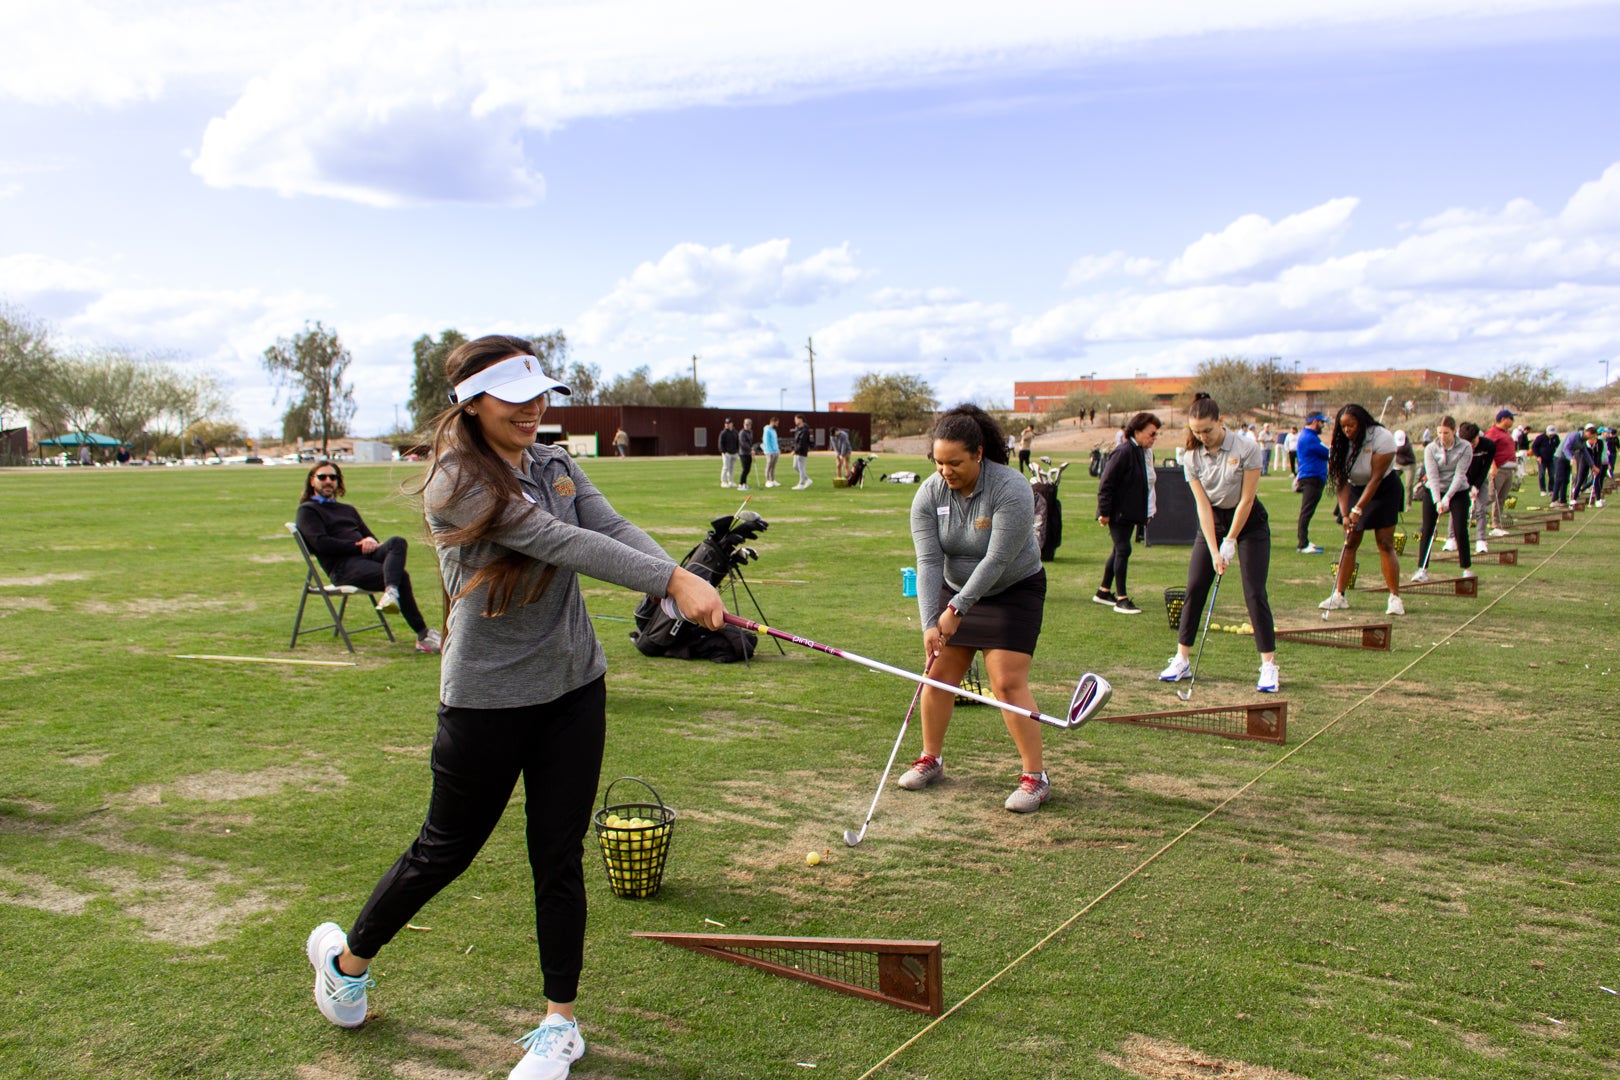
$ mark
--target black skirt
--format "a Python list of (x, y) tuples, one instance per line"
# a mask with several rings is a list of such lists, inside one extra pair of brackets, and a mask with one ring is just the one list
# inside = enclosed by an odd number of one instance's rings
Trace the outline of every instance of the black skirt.
[[(1386, 475), (1361, 515), (1361, 527), (1368, 532), (1397, 525), (1404, 505), (1404, 487), (1398, 473), (1392, 469)], [(1365, 490), (1364, 486), (1351, 485), (1350, 490), (1350, 504), (1353, 508)]]
[[(983, 597), (963, 616), (958, 631), (947, 643), (951, 646), (982, 650), (1001, 649), (1033, 655), (1042, 625), (1047, 574), (1042, 569), (996, 594)], [(940, 594), (941, 610), (953, 598), (957, 590), (945, 583)]]

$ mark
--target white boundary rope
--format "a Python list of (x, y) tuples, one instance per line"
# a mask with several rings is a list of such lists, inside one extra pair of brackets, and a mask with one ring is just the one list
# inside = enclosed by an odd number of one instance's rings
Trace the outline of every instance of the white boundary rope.
[(867, 1080), (971, 1001), (1139, 875), (1152, 864), (1275, 770), (1431, 655), (1448, 641), (1483, 616), (1555, 558), (1597, 518), (1589, 517), (1552, 552), (1467, 620), (1457, 626), (1395, 674), (1353, 703), (1311, 735), (1267, 767), (1044, 936), (863, 1073), (857, 1080)]

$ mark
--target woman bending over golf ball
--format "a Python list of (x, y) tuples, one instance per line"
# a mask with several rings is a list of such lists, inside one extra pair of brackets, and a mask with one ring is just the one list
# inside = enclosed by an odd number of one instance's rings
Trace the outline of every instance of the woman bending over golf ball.
[(1399, 473), (1391, 468), (1396, 450), (1393, 434), (1379, 423), (1363, 406), (1354, 403), (1343, 406), (1336, 416), (1329, 454), (1328, 475), (1336, 486), (1338, 505), (1345, 532), (1333, 593), (1318, 606), (1326, 612), (1350, 607), (1345, 595), (1356, 563), (1356, 554), (1366, 532), (1374, 534), (1384, 580), (1390, 594), (1386, 614), (1405, 615), (1403, 603), (1399, 596), (1399, 564), (1394, 545), (1394, 533), (1404, 502), (1404, 490)]
[(1414, 583), (1422, 583), (1428, 580), (1428, 563), (1440, 517), (1450, 513), (1449, 533), (1456, 545), (1463, 577), (1476, 576), (1471, 567), (1468, 531), (1469, 498), (1468, 489), (1468, 473), (1473, 454), (1472, 446), (1458, 437), (1457, 422), (1449, 415), (1439, 421), (1437, 438), (1425, 447), (1425, 483), (1422, 490), (1422, 527), (1419, 550), (1421, 563), (1410, 579)]
[[(918, 572), (918, 597), (929, 675), (942, 682), (959, 684), (977, 651), (982, 651), (994, 698), (1035, 711), (1028, 676), (1042, 622), (1046, 580), (1034, 531), (1034, 508), (1028, 481), (1008, 464), (1007, 441), (995, 421), (976, 406), (963, 404), (943, 414), (934, 428), (932, 450), (935, 472), (922, 483), (912, 505), (911, 522)], [(1031, 718), (1003, 710), (1003, 718), (1018, 751), (1022, 768), (1017, 787), (1004, 803), (1007, 809), (1022, 813), (1035, 812), (1050, 796), (1050, 785), (1043, 767), (1041, 726)], [(954, 706), (955, 694), (927, 686), (921, 690), (923, 753), (897, 782), (903, 789), (920, 790), (943, 776), (943, 744)]]
[(347, 934), (331, 921), (314, 929), (307, 942), (319, 1011), (336, 1025), (353, 1028), (367, 1019), (368, 964), (419, 909), (470, 865), (499, 821), (520, 775), (524, 779), (527, 846), (534, 881), (536, 930), (546, 1005), (545, 1020), (520, 1041), (528, 1051), (509, 1075), (516, 1080), (561, 1080), (586, 1048), (573, 1018), (587, 916), (581, 852), (598, 781), (605, 736), (605, 661), (582, 600), (577, 574), (672, 598), (688, 618), (714, 630), (723, 624), (724, 607), (710, 584), (681, 568), (644, 532), (617, 514), (565, 452), (533, 442), (549, 393), (570, 393), (544, 374), (528, 340), (492, 335), (459, 346), (445, 361), (455, 403), (435, 420), (433, 464), (421, 491), (448, 601), (437, 725), (431, 756), (433, 783), (428, 813), (417, 838), (378, 883)]
[(1199, 523), (1190, 558), (1186, 592), (1178, 633), (1178, 650), (1158, 678), (1173, 683), (1193, 673), (1189, 658), (1198, 633), (1198, 624), (1212, 585), (1217, 585), (1235, 557), (1241, 563), (1243, 592), (1261, 662), (1257, 691), (1273, 693), (1280, 687), (1275, 652), (1275, 629), (1267, 591), (1270, 549), (1269, 516), (1256, 497), (1265, 453), (1256, 441), (1223, 427), (1217, 402), (1207, 394), (1198, 393), (1188, 411), (1187, 431), (1182, 458), (1184, 475), (1196, 503)]

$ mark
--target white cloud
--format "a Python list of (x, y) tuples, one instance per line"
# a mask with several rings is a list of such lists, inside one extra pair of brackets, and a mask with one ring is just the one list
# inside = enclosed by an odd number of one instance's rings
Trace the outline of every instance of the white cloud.
[(691, 242), (675, 245), (656, 262), (644, 262), (579, 319), (573, 331), (583, 345), (623, 344), (626, 339), (651, 333), (658, 316), (705, 316), (785, 306), (804, 306), (838, 294), (860, 280), (866, 273), (857, 266), (848, 244), (822, 250), (796, 263), (789, 258), (791, 242), (782, 237), (739, 249), (729, 244), (713, 247)]
[(1132, 257), (1121, 251), (1114, 251), (1100, 256), (1083, 256), (1072, 263), (1064, 283), (1064, 288), (1072, 288), (1105, 278), (1114, 276), (1143, 277), (1155, 271), (1160, 265), (1157, 260), (1144, 257)]
[(0, 74), (0, 98), (31, 104), (116, 107), (201, 92), (235, 99), (202, 135), (195, 171), (208, 183), (341, 198), (388, 206), (440, 200), (522, 204), (541, 197), (544, 184), (523, 150), (523, 133), (550, 131), (582, 118), (793, 99), (874, 87), (910, 87), (945, 79), (1069, 70), (1092, 59), (1151, 44), (1244, 32), (1305, 31), (1323, 42), (1350, 28), (1395, 28), (1429, 41), (1490, 34), (1483, 22), (1520, 13), (1585, 7), (1596, 0), (1333, 0), (1306, 5), (1270, 0), (1216, 5), (1157, 0), (1127, 5), (1053, 5), (1043, 0), (1006, 0), (995, 7), (829, 0), (814, 6), (740, 5), (728, 0), (610, 0), (585, 5), (569, 0), (489, 0), (474, 7), (443, 0), (343, 8), (307, 0), (245, 6), (174, 0), (136, 6), (114, 0), (60, 0), (0, 8), (0, 36), (9, 46)]
[(1337, 198), (1274, 223), (1255, 213), (1242, 216), (1218, 233), (1207, 234), (1193, 243), (1166, 269), (1165, 280), (1172, 284), (1193, 284), (1223, 279), (1262, 276), (1302, 257), (1320, 253), (1343, 233), (1359, 200), (1352, 198)]
[(1584, 183), (1569, 200), (1560, 216), (1561, 223), (1570, 229), (1609, 232), (1620, 231), (1620, 162), (1608, 167), (1599, 179)]

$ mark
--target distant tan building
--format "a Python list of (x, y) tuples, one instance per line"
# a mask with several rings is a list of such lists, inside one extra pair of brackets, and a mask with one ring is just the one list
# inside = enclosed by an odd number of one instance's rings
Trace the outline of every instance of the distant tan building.
[[(1324, 411), (1345, 404), (1334, 396), (1334, 389), (1355, 381), (1370, 380), (1376, 385), (1405, 390), (1428, 388), (1438, 391), (1444, 404), (1467, 403), (1475, 378), (1427, 369), (1384, 370), (1297, 374), (1295, 388), (1278, 402), (1283, 412), (1300, 415), (1320, 409)], [(1183, 404), (1197, 388), (1196, 376), (1120, 379), (1081, 379), (1050, 381), (1019, 381), (1014, 383), (1013, 410), (1018, 413), (1037, 414), (1050, 411), (1076, 390), (1092, 391), (1106, 404), (1109, 394), (1129, 388), (1150, 394), (1158, 405)]]

